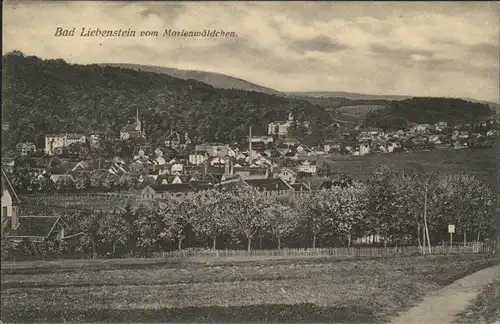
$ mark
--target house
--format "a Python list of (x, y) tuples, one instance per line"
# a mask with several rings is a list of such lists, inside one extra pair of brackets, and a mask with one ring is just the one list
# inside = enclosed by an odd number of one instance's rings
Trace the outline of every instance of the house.
[(294, 119), (292, 113), (290, 113), (288, 117), (288, 120), (284, 121), (278, 121), (270, 122), (268, 125), (268, 135), (273, 135), (286, 136), (289, 134), (289, 130), (293, 123), (294, 123)]
[(199, 165), (205, 163), (207, 160), (208, 159), (207, 152), (200, 152), (196, 151), (191, 153), (190, 153), (188, 158), (188, 162), (193, 165)]
[(16, 147), (21, 156), (27, 156), (36, 151), (36, 147), (34, 143), (30, 142), (25, 142), (23, 143), (19, 143)]
[(98, 145), (100, 141), (103, 137), (103, 134), (100, 132), (93, 132), (89, 133), (88, 139), (91, 146), (94, 147)]
[(71, 229), (67, 223), (63, 220), (61, 216), (20, 216), (18, 225), (8, 232), (8, 236), (16, 242), (20, 242), (24, 239), (37, 242), (41, 242), (49, 238), (59, 240), (67, 238), (67, 234)]
[(311, 193), (312, 190), (311, 190), (310, 186), (304, 183), (292, 183), (289, 185), (293, 188), (295, 197), (296, 196), (300, 196), (306, 194)]
[(339, 180), (326, 180), (320, 185), (319, 189), (322, 190), (327, 190), (336, 187), (344, 188), (348, 187), (352, 184), (352, 180), (348, 178), (343, 178)]
[(124, 126), (123, 127), (120, 131), (120, 139), (122, 140), (126, 140), (136, 138), (145, 138), (146, 136), (144, 126), (144, 122), (142, 122), (139, 118), (139, 111), (137, 108), (136, 112), (136, 116), (135, 121)]
[(286, 182), (279, 178), (269, 178), (267, 179), (252, 179), (242, 180), (248, 185), (267, 195), (286, 196), (290, 196), (294, 194), (294, 189)]
[(182, 136), (180, 132), (172, 131), (171, 132), (167, 137), (166, 137), (164, 142), (167, 147), (170, 147), (176, 149), (183, 149), (187, 147), (187, 145), (191, 144), (191, 139), (189, 138), (187, 133), (184, 133)]
[(73, 133), (71, 134), (66, 134), (65, 137), (65, 145), (63, 146), (69, 146), (72, 144), (82, 143), (82, 144), (86, 143), (86, 136), (83, 134), (79, 134)]
[(210, 162), (210, 165), (213, 166), (221, 166), (226, 164), (226, 160), (224, 158), (220, 157), (215, 157), (217, 158), (213, 158)]
[(260, 192), (267, 196), (294, 196), (294, 189), (290, 185), (279, 178), (255, 179), (243, 179), (238, 176), (236, 176), (228, 180), (222, 182), (215, 187), (220, 188), (224, 188), (231, 192), (235, 192), (238, 188), (251, 187), (256, 189)]
[(50, 177), (51, 180), (55, 183), (74, 183), (75, 181), (72, 175), (70, 174), (52, 174)]
[(253, 143), (262, 143), (266, 145), (273, 142), (274, 140), (272, 136), (252, 136), (251, 141)]
[(233, 167), (232, 172), (232, 174), (237, 175), (238, 175), (243, 179), (265, 179), (269, 177), (269, 169), (265, 167), (243, 167), (241, 168)]
[(140, 196), (142, 200), (164, 199), (170, 197), (175, 197), (190, 196), (197, 192), (204, 190), (209, 190), (214, 188), (214, 185), (209, 182), (205, 181), (190, 181), (187, 183), (179, 183), (163, 184), (147, 186), (140, 191)]
[(171, 171), (172, 174), (176, 173), (180, 173), (182, 172), (184, 167), (183, 164), (177, 162), (173, 164), (170, 171)]
[(410, 132), (415, 133), (424, 132), (428, 130), (431, 126), (428, 124), (418, 124), (414, 126), (413, 125), (410, 129)]
[(386, 152), (390, 153), (394, 152), (395, 149), (401, 148), (401, 146), (399, 142), (389, 142), (388, 144), (387, 142)]
[(45, 153), (48, 155), (55, 155), (56, 151), (75, 143), (86, 143), (86, 136), (82, 134), (49, 134), (45, 136)]
[(278, 176), (280, 178), (284, 181), (288, 183), (295, 183), (297, 179), (297, 171), (291, 168), (285, 167), (283, 168), (282, 168)]
[(302, 172), (310, 174), (315, 174), (317, 170), (317, 166), (316, 161), (304, 160), (301, 164), (297, 166), (297, 170), (298, 172)]
[(91, 166), (89, 162), (85, 161), (79, 161), (71, 170), (71, 172), (91, 171)]
[(197, 145), (195, 147), (195, 151), (198, 152), (206, 152), (208, 156), (213, 157), (220, 157), (231, 156), (235, 154), (234, 150), (230, 149), (229, 145), (227, 144), (215, 143), (207, 143), (203, 144)]
[(370, 153), (370, 145), (366, 143), (362, 143), (359, 148), (359, 155), (362, 156)]
[(1, 217), (2, 231), (7, 228), (10, 223), (10, 228), (14, 228), (17, 227), (18, 221), (18, 207), (21, 202), (14, 189), (10, 180), (9, 176), (3, 166), (1, 169), (1, 208), (2, 206)]
[(113, 161), (108, 170), (108, 172), (118, 176), (120, 176), (129, 172), (130, 172), (130, 170), (128, 166), (127, 166), (125, 162), (118, 160), (114, 161)]

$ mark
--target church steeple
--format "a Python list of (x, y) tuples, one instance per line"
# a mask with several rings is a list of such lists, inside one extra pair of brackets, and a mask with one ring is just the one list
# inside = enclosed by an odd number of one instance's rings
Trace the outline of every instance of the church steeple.
[(137, 107), (136, 112), (136, 128), (135, 130), (142, 133), (142, 127), (141, 122), (139, 118), (139, 110)]

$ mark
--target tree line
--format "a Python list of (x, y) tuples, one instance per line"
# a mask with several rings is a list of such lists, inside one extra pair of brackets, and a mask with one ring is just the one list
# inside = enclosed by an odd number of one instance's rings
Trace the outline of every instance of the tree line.
[(450, 125), (454, 125), (466, 123), (475, 124), (482, 118), (491, 116), (495, 114), (488, 104), (478, 103), (474, 103), (466, 100), (453, 98), (437, 98), (418, 97), (397, 101), (388, 102), (385, 108), (374, 110), (368, 113), (364, 122), (366, 126), (378, 127), (387, 130), (395, 130), (407, 128), (410, 123), (430, 124), (434, 124), (440, 121), (445, 121)]
[(189, 247), (219, 249), (288, 248), (351, 246), (356, 238), (378, 234), (383, 245), (417, 245), (440, 244), (449, 240), (448, 224), (456, 225), (456, 239), (464, 242), (498, 238), (500, 233), (497, 195), (488, 185), (467, 174), (443, 175), (424, 175), (413, 172), (395, 172), (385, 167), (379, 167), (366, 183), (354, 181), (348, 186), (315, 191), (296, 197), (272, 196), (252, 188), (235, 188), (231, 191), (221, 190), (202, 191), (188, 197), (164, 199), (153, 205), (142, 205), (135, 209), (128, 207), (122, 212), (85, 212), (66, 215), (64, 220), (73, 227), (73, 231), (83, 233), (73, 244), (73, 250), (87, 253), (95, 256), (104, 252), (132, 255), (146, 255), (151, 252), (174, 250)]
[(13, 149), (17, 143), (26, 141), (35, 142), (39, 146), (43, 146), (39, 138), (48, 133), (87, 132), (98, 131), (110, 138), (117, 137), (121, 128), (134, 118), (138, 109), (148, 137), (158, 138), (173, 131), (186, 132), (194, 142), (216, 142), (233, 143), (246, 138), (250, 124), (255, 134), (266, 134), (268, 121), (285, 119), (291, 111), (296, 119), (311, 122), (312, 131), (319, 136), (325, 136), (324, 131), (330, 123), (328, 114), (324, 109), (305, 100), (297, 100), (257, 92), (232, 89), (219, 89), (195, 80), (182, 80), (168, 75), (107, 66), (69, 64), (63, 60), (44, 60), (15, 51), (2, 56), (4, 85), (2, 95), (2, 121), (9, 124), (8, 139), (4, 144)]

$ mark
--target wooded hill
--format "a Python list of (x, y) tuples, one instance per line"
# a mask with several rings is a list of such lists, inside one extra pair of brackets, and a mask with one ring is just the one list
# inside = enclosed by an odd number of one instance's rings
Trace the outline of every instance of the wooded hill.
[(473, 124), (486, 117), (496, 114), (487, 104), (481, 103), (475, 103), (461, 99), (441, 98), (423, 98), (413, 98), (400, 101), (391, 101), (385, 108), (372, 111), (366, 115), (365, 124), (387, 129), (403, 127), (410, 122), (424, 124), (433, 124), (441, 121), (445, 121), (450, 125), (462, 124), (464, 123)]
[(25, 141), (41, 141), (41, 135), (49, 133), (80, 132), (100, 131), (117, 136), (122, 126), (135, 116), (137, 107), (145, 124), (147, 135), (151, 138), (158, 138), (171, 131), (187, 131), (192, 140), (199, 141), (217, 141), (229, 143), (242, 140), (247, 136), (248, 126), (252, 125), (254, 134), (266, 134), (268, 121), (286, 119), (290, 111), (297, 120), (310, 120), (313, 133), (322, 134), (332, 120), (324, 109), (305, 100), (298, 100), (255, 92), (231, 89), (219, 89), (195, 80), (184, 80), (164, 74), (137, 71), (125, 68), (70, 64), (61, 59), (43, 60), (34, 56), (25, 57), (21, 52), (15, 51), (2, 57), (3, 68), (2, 111), (3, 123), (9, 123), (9, 145)]

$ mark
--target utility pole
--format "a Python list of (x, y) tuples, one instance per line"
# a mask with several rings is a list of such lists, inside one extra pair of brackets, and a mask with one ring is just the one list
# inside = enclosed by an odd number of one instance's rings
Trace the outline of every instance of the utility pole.
[(431, 245), (429, 235), (428, 225), (427, 220), (427, 199), (428, 189), (427, 185), (428, 185), (426, 182), (425, 186), (424, 205), (424, 221), (425, 233), (427, 237), (427, 240), (429, 253), (431, 253)]
[(249, 129), (249, 140), (248, 138), (249, 142), (249, 167), (252, 163), (252, 126), (250, 126)]

